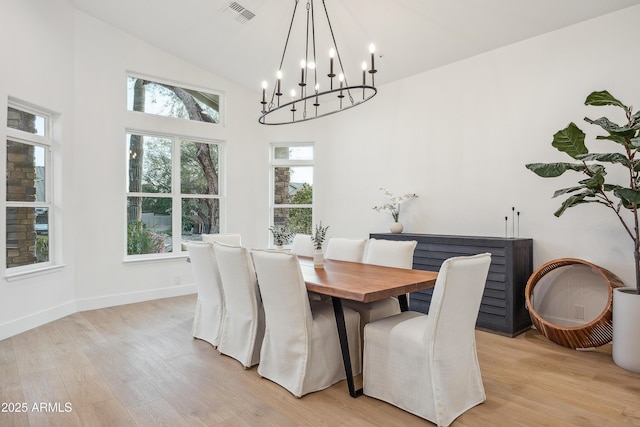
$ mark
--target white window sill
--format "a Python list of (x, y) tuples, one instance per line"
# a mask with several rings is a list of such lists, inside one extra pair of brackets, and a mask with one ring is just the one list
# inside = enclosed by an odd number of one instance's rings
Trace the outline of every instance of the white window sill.
[(16, 271), (18, 272), (9, 271), (5, 273), (5, 279), (10, 282), (19, 280), (23, 280), (31, 278), (56, 272), (61, 270), (65, 267), (64, 263), (59, 265), (52, 265), (44, 267), (36, 268), (26, 270)]
[(150, 263), (166, 261), (182, 261), (188, 259), (188, 252), (184, 252), (180, 254), (171, 255), (147, 256), (129, 256), (123, 259), (123, 263), (127, 264), (142, 263)]

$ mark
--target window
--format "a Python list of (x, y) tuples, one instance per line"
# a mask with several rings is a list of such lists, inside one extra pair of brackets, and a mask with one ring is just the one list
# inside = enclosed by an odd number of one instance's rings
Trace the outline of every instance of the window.
[(272, 180), (270, 201), (272, 216), (272, 225), (276, 227), (288, 227), (293, 233), (310, 234), (312, 230), (313, 198), (313, 144), (273, 144), (271, 151), (271, 170)]
[[(215, 128), (204, 128), (199, 122), (220, 123), (221, 95), (152, 78), (129, 75), (126, 81), (127, 94), (126, 171), (126, 256), (131, 260), (180, 255), (186, 250), (185, 242), (191, 240), (201, 240), (201, 234), (219, 233), (222, 228), (222, 141), (212, 139), (211, 135), (219, 131)], [(157, 115), (152, 120), (140, 112)]]
[(51, 119), (49, 115), (10, 101), (7, 112), (6, 169), (6, 268), (14, 271), (29, 270), (52, 264), (52, 257), (50, 251), (50, 239), (53, 234), (52, 228), (51, 167)]
[(196, 141), (177, 136), (159, 136), (128, 133), (126, 137), (128, 157), (127, 166), (127, 255), (138, 255), (180, 252), (184, 250), (183, 243), (189, 240), (201, 240), (202, 233), (218, 233), (220, 229), (220, 144), (210, 141)]
[(220, 95), (158, 82), (136, 77), (128, 76), (127, 81), (127, 111), (136, 111), (168, 117), (180, 118), (216, 124), (220, 122)]

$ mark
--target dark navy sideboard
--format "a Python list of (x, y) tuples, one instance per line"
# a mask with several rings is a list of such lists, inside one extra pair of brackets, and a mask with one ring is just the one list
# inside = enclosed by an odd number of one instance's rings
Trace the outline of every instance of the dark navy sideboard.
[[(413, 269), (438, 271), (444, 260), (450, 257), (488, 252), (492, 254), (491, 263), (476, 325), (477, 328), (513, 337), (527, 330), (531, 325), (531, 320), (525, 305), (525, 286), (533, 270), (533, 239), (486, 237), (402, 233), (400, 234), (384, 233), (380, 234), (371, 233), (370, 238), (393, 240), (416, 240), (417, 244), (413, 260)], [(428, 313), (432, 293), (432, 289), (410, 293), (410, 310)]]

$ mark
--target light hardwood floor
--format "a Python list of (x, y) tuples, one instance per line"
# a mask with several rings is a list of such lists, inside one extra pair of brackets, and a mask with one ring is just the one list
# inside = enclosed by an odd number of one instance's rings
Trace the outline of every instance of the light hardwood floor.
[[(259, 377), (255, 367), (245, 371), (237, 361), (220, 354), (208, 344), (190, 337), (196, 296), (185, 296), (78, 313), (0, 342), (0, 402), (5, 412), (0, 412), (0, 426), (317, 426), (428, 426), (432, 424), (385, 403), (365, 396), (355, 399), (349, 397), (344, 380), (327, 390), (296, 398), (274, 383)], [(610, 346), (587, 352), (580, 352), (557, 346), (532, 329), (514, 339), (477, 331), (478, 353), (488, 401), (465, 413), (454, 422), (453, 426), (640, 426), (640, 375), (625, 371), (613, 365)], [(27, 412), (15, 412), (15, 405), (26, 403)]]

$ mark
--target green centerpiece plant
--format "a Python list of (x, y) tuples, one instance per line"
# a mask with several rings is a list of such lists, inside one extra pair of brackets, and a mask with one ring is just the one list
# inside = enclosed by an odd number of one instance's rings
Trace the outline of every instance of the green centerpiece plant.
[(326, 238), (326, 234), (329, 226), (323, 227), (321, 221), (319, 225), (318, 223), (315, 228), (315, 234), (311, 235), (311, 239), (314, 244), (314, 250), (322, 250), (323, 244)]
[(273, 226), (268, 229), (272, 232), (273, 240), (276, 246), (281, 249), (283, 245), (287, 244), (292, 240), (293, 234), (287, 226), (281, 226), (279, 227)]
[(326, 238), (326, 234), (329, 226), (323, 227), (321, 221), (320, 224), (315, 226), (315, 231), (310, 238), (313, 243), (314, 248), (314, 252), (313, 256), (314, 260), (314, 268), (323, 268), (324, 262), (324, 256), (322, 250), (324, 242)]

